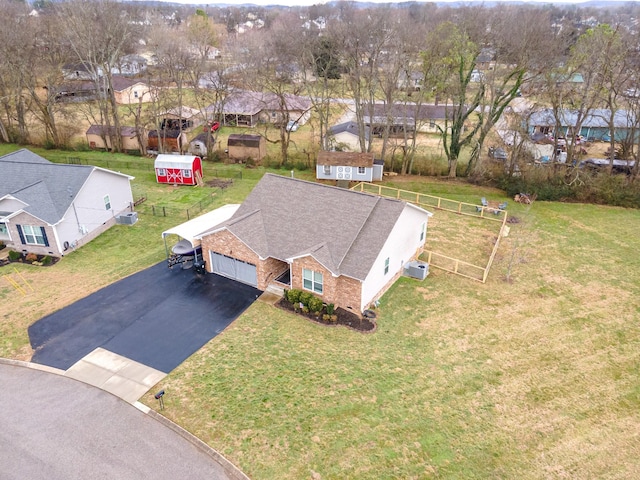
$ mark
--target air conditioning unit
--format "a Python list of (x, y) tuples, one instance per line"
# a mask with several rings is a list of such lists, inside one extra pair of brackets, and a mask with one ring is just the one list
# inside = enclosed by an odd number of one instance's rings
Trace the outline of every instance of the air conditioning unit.
[(417, 261), (413, 261), (407, 263), (404, 268), (404, 275), (415, 279), (424, 280), (429, 273), (429, 264), (424, 262)]
[(138, 217), (137, 212), (129, 212), (131, 213), (122, 214), (116, 217), (116, 223), (118, 224), (127, 225), (131, 225), (135, 224), (138, 220)]

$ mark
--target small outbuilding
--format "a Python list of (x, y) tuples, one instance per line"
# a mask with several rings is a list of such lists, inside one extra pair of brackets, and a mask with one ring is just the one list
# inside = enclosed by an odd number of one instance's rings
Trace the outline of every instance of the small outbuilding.
[(382, 160), (375, 160), (373, 153), (340, 152), (320, 151), (318, 155), (316, 169), (316, 178), (320, 180), (331, 180), (362, 181), (369, 182), (382, 180), (384, 164)]
[(169, 152), (182, 152), (188, 144), (187, 134), (180, 130), (151, 130), (148, 134), (147, 149), (156, 152), (162, 151)]
[(266, 155), (266, 142), (265, 138), (259, 135), (241, 134), (230, 134), (228, 140), (228, 151), (229, 159), (239, 162), (243, 162), (250, 159), (259, 164)]
[(199, 156), (189, 155), (179, 155), (161, 154), (156, 157), (154, 164), (157, 182), (176, 185), (195, 185), (202, 181), (202, 161)]
[(206, 157), (209, 151), (213, 151), (215, 143), (215, 137), (209, 133), (199, 133), (189, 144), (189, 153), (191, 154), (200, 156), (202, 158)]
[[(87, 141), (91, 149), (95, 149), (112, 150), (112, 140), (116, 135), (116, 131), (115, 127), (109, 127), (102, 125), (91, 125), (86, 132)], [(139, 138), (144, 140), (145, 136), (144, 132), (139, 136), (135, 127), (127, 126), (121, 126), (120, 131), (122, 139), (122, 146), (125, 151), (130, 152), (138, 152), (142, 151)]]

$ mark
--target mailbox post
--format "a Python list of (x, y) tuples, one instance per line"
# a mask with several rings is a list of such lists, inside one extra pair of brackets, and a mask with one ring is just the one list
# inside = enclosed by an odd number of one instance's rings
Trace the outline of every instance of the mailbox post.
[(158, 401), (159, 399), (160, 409), (163, 410), (164, 408), (164, 402), (163, 398), (165, 394), (165, 392), (164, 390), (160, 390), (159, 392), (154, 395), (154, 396)]

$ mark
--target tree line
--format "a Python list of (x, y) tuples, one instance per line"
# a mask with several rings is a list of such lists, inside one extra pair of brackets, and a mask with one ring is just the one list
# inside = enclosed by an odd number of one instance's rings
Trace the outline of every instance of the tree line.
[[(568, 128), (567, 140), (580, 134), (582, 123), (597, 110), (609, 112), (611, 168), (617, 155), (638, 160), (639, 95), (635, 89), (640, 67), (634, 21), (640, 9), (629, 3), (614, 9), (519, 5), (445, 7), (429, 4), (363, 6), (348, 2), (293, 8), (230, 7), (220, 8), (166, 7), (100, 0), (92, 1), (36, 2), (37, 10), (20, 1), (1, 0), (4, 15), (0, 19), (0, 141), (29, 144), (36, 141), (54, 147), (68, 147), (78, 112), (91, 123), (107, 126), (113, 148), (122, 151), (120, 127), (125, 119), (140, 131), (157, 125), (157, 113), (189, 104), (203, 111), (213, 104), (217, 110), (208, 114), (221, 117), (226, 99), (233, 88), (267, 92), (276, 97), (285, 113), (292, 94), (310, 97), (316, 144), (303, 153), (313, 157), (313, 149), (331, 149), (327, 135), (338, 98), (352, 107), (361, 151), (374, 150), (385, 160), (395, 162), (401, 173), (412, 173), (419, 150), (417, 143), (418, 117), (406, 116), (399, 131), (394, 112), (400, 104), (409, 110), (432, 104), (447, 106), (444, 124), (436, 124), (450, 175), (480, 175), (486, 169), (481, 152), (498, 125), (515, 133), (508, 168), (512, 174), (525, 154), (522, 115), (510, 115), (511, 103), (524, 92), (532, 105), (548, 107), (555, 115), (559, 132), (562, 111), (572, 110), (576, 122)], [(117, 105), (112, 83), (122, 56), (143, 50), (152, 55), (155, 65), (139, 75), (158, 93), (150, 104)], [(82, 65), (91, 75), (96, 91), (104, 92), (93, 101), (71, 106), (59, 101), (59, 88), (65, 81), (62, 71), (69, 64)], [(280, 145), (280, 163), (287, 163), (293, 138), (284, 121), (279, 129), (263, 129), (267, 140)], [(614, 115), (619, 111), (627, 112), (631, 135), (616, 139)], [(566, 141), (567, 164), (574, 163), (580, 152), (576, 141)], [(377, 141), (366, 133), (374, 115), (380, 122)], [(634, 178), (639, 174), (637, 160), (632, 171)], [(566, 81), (578, 74), (582, 82)]]

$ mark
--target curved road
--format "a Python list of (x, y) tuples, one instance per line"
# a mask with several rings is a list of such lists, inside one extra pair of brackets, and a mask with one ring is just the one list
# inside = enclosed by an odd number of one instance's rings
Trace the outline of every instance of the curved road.
[(0, 475), (2, 479), (59, 480), (111, 478), (121, 480), (134, 480), (155, 478), (224, 480), (243, 476), (228, 475), (206, 449), (200, 448), (173, 430), (124, 401), (99, 389), (61, 375), (23, 366), (0, 362)]

